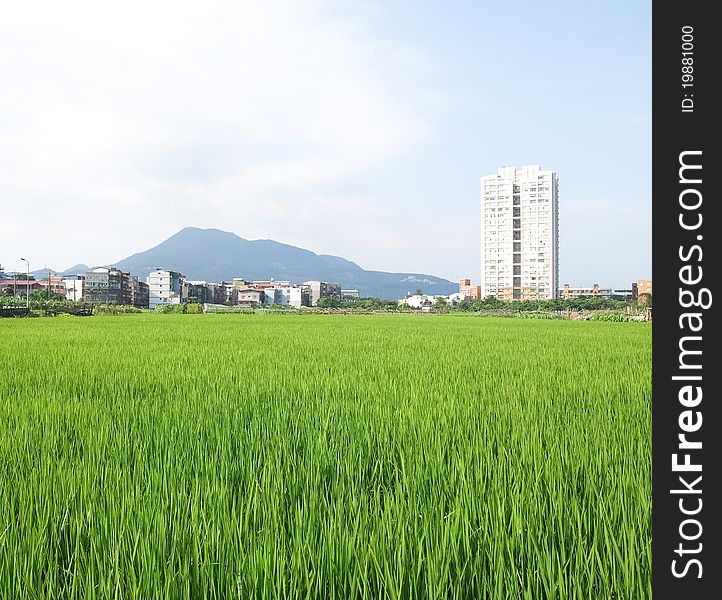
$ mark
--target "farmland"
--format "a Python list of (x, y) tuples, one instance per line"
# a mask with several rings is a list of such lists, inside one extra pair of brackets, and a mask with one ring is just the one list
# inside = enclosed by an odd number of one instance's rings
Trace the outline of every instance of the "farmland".
[(174, 315), (4, 320), (0, 325), (0, 598), (650, 598), (651, 594), (651, 326), (647, 324), (480, 318), (472, 316)]

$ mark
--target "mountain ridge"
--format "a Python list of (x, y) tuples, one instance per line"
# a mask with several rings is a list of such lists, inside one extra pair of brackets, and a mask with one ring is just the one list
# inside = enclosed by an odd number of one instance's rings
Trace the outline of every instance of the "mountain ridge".
[(287, 280), (297, 284), (312, 279), (340, 283), (344, 289), (358, 289), (361, 295), (388, 298), (397, 298), (419, 289), (427, 293), (446, 294), (457, 291), (457, 285), (445, 279), (427, 274), (411, 273), (393, 273), (364, 269), (354, 262), (335, 255), (317, 254), (309, 250), (269, 239), (248, 240), (233, 233), (214, 228), (185, 227), (156, 246), (129, 256), (111, 265), (143, 277), (157, 267), (179, 271), (191, 280), (227, 281), (235, 277), (243, 277), (248, 280)]

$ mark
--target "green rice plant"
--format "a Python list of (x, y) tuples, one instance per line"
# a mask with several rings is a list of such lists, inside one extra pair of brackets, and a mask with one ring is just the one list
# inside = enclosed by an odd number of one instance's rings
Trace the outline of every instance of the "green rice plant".
[(6, 319), (0, 325), (0, 598), (244, 598), (529, 599), (552, 598), (635, 599), (651, 597), (651, 334), (650, 324), (501, 319), (454, 315), (420, 318), (404, 315), (141, 315), (124, 318)]

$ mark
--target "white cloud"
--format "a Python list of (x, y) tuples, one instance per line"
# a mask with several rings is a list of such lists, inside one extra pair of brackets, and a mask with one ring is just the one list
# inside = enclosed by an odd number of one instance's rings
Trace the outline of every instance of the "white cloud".
[[(323, 2), (125, 2), (112, 5), (95, 2), (28, 2), (8, 4), (0, 17), (0, 163), (0, 218), (6, 224), (0, 242), (0, 259), (13, 260), (16, 254), (29, 254), (33, 262), (64, 268), (77, 261), (110, 262), (158, 242), (185, 225), (220, 227), (250, 238), (267, 237), (329, 251), (328, 244), (318, 243), (332, 227), (357, 225), (344, 235), (364, 237), (358, 229), (380, 220), (380, 202), (364, 196), (361, 183), (377, 168), (429, 138), (435, 97), (424, 86), (430, 60), (420, 49), (375, 38), (365, 27), (363, 14), (334, 14)], [(34, 224), (31, 237), (23, 227), (30, 220)]]

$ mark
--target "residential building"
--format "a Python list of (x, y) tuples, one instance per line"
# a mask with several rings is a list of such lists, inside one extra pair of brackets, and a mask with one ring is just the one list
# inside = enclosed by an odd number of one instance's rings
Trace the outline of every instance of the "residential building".
[(643, 280), (639, 279), (636, 283), (637, 292), (636, 297), (640, 302), (646, 304), (648, 300), (648, 298), (652, 297), (652, 280)]
[(254, 288), (263, 291), (265, 295), (264, 304), (269, 305), (292, 306), (299, 309), (303, 306), (310, 306), (310, 301), (309, 290), (307, 286), (299, 286), (287, 281), (280, 281), (266, 280), (264, 281), (253, 281), (250, 285)]
[(23, 273), (22, 279), (18, 278), (22, 274), (14, 272), (15, 278), (11, 279), (6, 279), (0, 280), (0, 294), (5, 294), (10, 293), (17, 297), (25, 297), (29, 289), (29, 293), (33, 293), (35, 291), (44, 289), (43, 284), (39, 281), (32, 279), (28, 280), (26, 275)]
[(215, 304), (218, 293), (216, 284), (209, 283), (205, 281), (193, 281), (185, 280), (182, 284), (183, 292), (182, 297), (190, 302), (204, 303)]
[(636, 290), (636, 286), (633, 285), (631, 289), (612, 289), (610, 297), (615, 300), (632, 301), (637, 299)]
[(562, 299), (595, 298), (593, 297), (612, 298), (612, 289), (608, 288), (601, 288), (596, 282), (590, 287), (572, 287), (569, 283), (565, 283), (563, 287), (559, 291), (558, 297)]
[(409, 308), (418, 309), (431, 308), (436, 300), (436, 296), (429, 296), (422, 294), (413, 294), (397, 301), (398, 305), (405, 305), (411, 307)]
[(257, 308), (263, 305), (265, 300), (265, 291), (248, 287), (237, 291), (238, 293), (236, 305), (239, 306), (249, 308)]
[(459, 283), (459, 293), (467, 299), (470, 300), (478, 300), (482, 298), (481, 285), (472, 285), (471, 279), (467, 278), (462, 278)]
[(130, 274), (119, 269), (100, 267), (92, 270), (84, 275), (82, 297), (85, 302), (93, 304), (109, 304), (132, 305), (132, 286)]
[(146, 280), (149, 287), (149, 308), (154, 309), (159, 305), (179, 304), (185, 299), (184, 294), (183, 283), (185, 276), (178, 272), (165, 269), (157, 268), (149, 274)]
[(331, 283), (315, 280), (311, 281), (307, 281), (303, 284), (309, 288), (310, 300), (311, 306), (316, 306), (321, 298), (332, 298), (341, 299), (341, 286), (337, 283)]
[(10, 278), (5, 277), (0, 280), (0, 294), (9, 293), (5, 290), (11, 290), (13, 295), (20, 297), (26, 295), (29, 287), (30, 294), (36, 291), (48, 292), (48, 288), (51, 293), (57, 294), (61, 296), (65, 296), (65, 285), (61, 276), (49, 274), (39, 279), (27, 279), (27, 274), (14, 273), (14, 277)]
[(83, 288), (85, 277), (84, 275), (72, 275), (63, 277), (63, 281), (65, 286), (65, 298), (69, 301), (80, 301), (83, 297)]
[(360, 294), (358, 289), (341, 289), (341, 299), (347, 301), (352, 301), (360, 299)]
[(219, 304), (235, 305), (237, 301), (237, 289), (232, 282), (221, 282), (216, 290), (216, 294), (213, 302)]
[(527, 165), (520, 169), (505, 167), (498, 169), (497, 174), (481, 177), (481, 277), (480, 292), (482, 297), (493, 296), (503, 301), (520, 300), (539, 300), (555, 298), (558, 292), (558, 180), (555, 172), (541, 169), (539, 165)]
[(465, 296), (459, 293), (455, 293), (450, 295), (435, 295), (417, 294), (411, 295), (397, 301), (397, 305), (406, 305), (413, 309), (430, 310), (439, 299), (443, 299), (448, 305), (452, 306), (464, 300)]
[(132, 275), (130, 279), (131, 287), (131, 305), (137, 308), (144, 309), (149, 309), (149, 286), (145, 281), (140, 281), (138, 277)]

